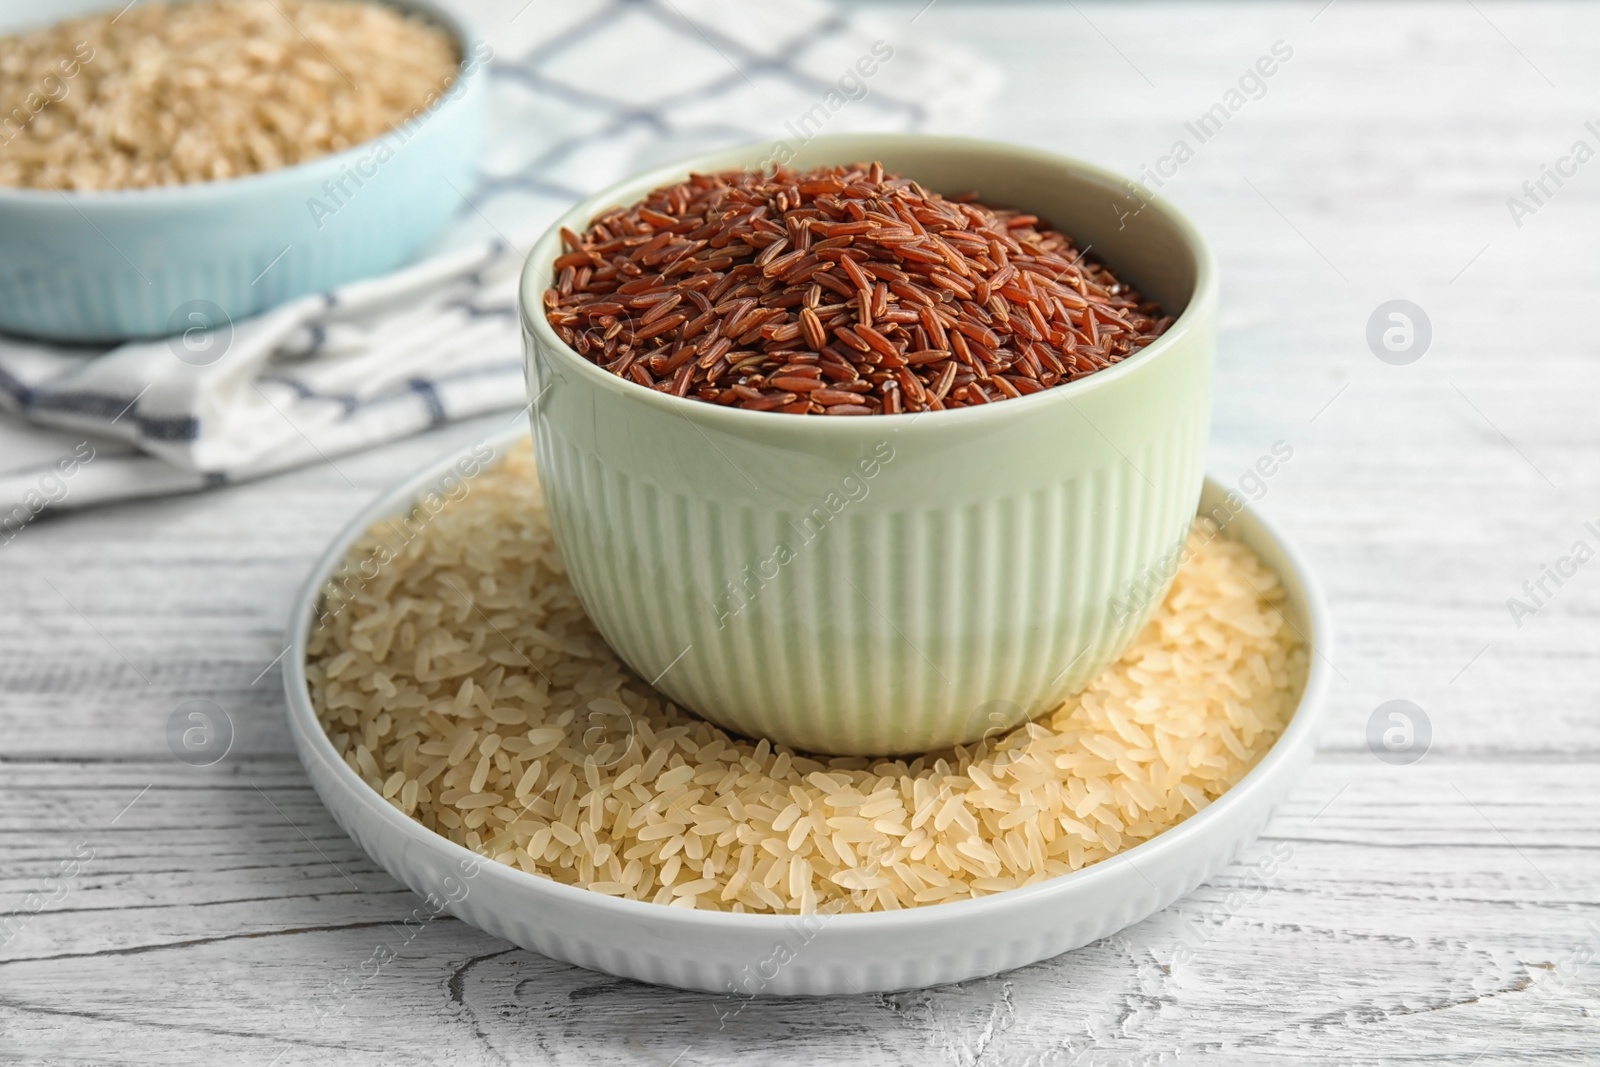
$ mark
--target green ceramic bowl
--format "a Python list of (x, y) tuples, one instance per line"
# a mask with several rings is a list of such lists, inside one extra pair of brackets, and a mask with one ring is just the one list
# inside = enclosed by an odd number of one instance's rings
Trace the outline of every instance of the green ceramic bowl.
[(639, 175), (576, 206), (535, 245), (522, 278), (521, 301), (537, 455), (555, 537), (584, 606), (617, 654), (671, 698), (728, 729), (819, 753), (909, 754), (976, 739), (1043, 712), (1086, 684), (1128, 645), (1163, 595), (1201, 492), (1214, 363), (1216, 268), (1204, 241), (1188, 220), (1159, 198), (1132, 196), (1124, 179), (1082, 162), (1005, 144), (928, 136), (872, 134), (813, 138), (792, 160), (796, 167), (874, 160), (941, 193), (975, 190), (989, 203), (1029, 210), (1091, 247), (1116, 273), (1180, 317), (1159, 340), (1113, 368), (1032, 396), (953, 411), (840, 419), (742, 411), (662, 394), (604, 372), (559, 341), (541, 311), (563, 225), (580, 232), (601, 209), (631, 202), (690, 173), (754, 166), (771, 157), (769, 144), (713, 153)]

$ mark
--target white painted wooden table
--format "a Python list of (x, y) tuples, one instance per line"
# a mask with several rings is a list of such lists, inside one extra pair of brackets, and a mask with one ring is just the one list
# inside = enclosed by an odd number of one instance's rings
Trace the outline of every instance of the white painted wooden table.
[[(482, 427), (465, 427), (254, 485), (42, 521), (0, 550), (0, 909), (14, 912), (0, 955), (0, 1061), (30, 1063), (359, 1064), (802, 1063), (1453, 1062), (1600, 1062), (1600, 717), (1600, 562), (1581, 567), (1518, 627), (1505, 603), (1580, 540), (1600, 548), (1584, 521), (1600, 518), (1600, 347), (1591, 324), (1600, 280), (1600, 162), (1580, 168), (1515, 224), (1505, 201), (1566, 154), (1600, 112), (1600, 8), (1503, 3), (1340, 3), (972, 5), (943, 0), (917, 18), (920, 1), (883, 10), (903, 30), (956, 37), (1008, 67), (1009, 89), (986, 134), (1097, 158), (1128, 173), (1156, 164), (1180, 137), (1199, 147), (1166, 187), (1213, 238), (1225, 275), (1212, 471), (1234, 479), (1279, 439), (1295, 450), (1262, 500), (1307, 549), (1330, 593), (1340, 629), (1330, 729), (1315, 767), (1243, 861), (1165, 913), (1080, 952), (993, 979), (902, 995), (750, 1004), (723, 1024), (719, 999), (612, 980), (520, 951), (447, 917), (427, 925), (375, 976), (361, 967), (416, 902), (352, 845), (310, 792), (285, 733), (277, 657), (291, 592), (324, 542), (375, 490)], [(189, 699), (215, 700), (238, 726), (232, 753), (209, 769), (175, 762), (164, 735), (170, 713)], [(1416, 765), (1391, 767), (1368, 751), (1365, 724), (1382, 701), (1412, 699), (1432, 721), (1432, 750)], [(1396, 297), (1425, 308), (1434, 338), (1413, 365), (1380, 363), (1364, 339), (1369, 314)], [(1186, 128), (1281, 39), (1294, 54), (1203, 146)], [(1275, 852), (1288, 856), (1264, 882), (1251, 866)]]

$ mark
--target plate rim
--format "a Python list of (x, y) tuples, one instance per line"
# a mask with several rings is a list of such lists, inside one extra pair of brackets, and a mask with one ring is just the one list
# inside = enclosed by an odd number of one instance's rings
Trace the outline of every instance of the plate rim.
[[(499, 863), (428, 829), (391, 805), (354, 772), (335, 751), (312, 706), (305, 670), (307, 644), (319, 593), (355, 541), (377, 520), (399, 513), (429, 486), (456, 470), (455, 464), (485, 444), (494, 450), (483, 470), (503, 460), (511, 447), (529, 437), (527, 426), (514, 426), (459, 445), (382, 491), (350, 518), (320, 554), (296, 594), (290, 610), (283, 676), (288, 723), (303, 769), (316, 785), (307, 760), (313, 753), (361, 808), (413, 842), (440, 851), (453, 863), (533, 894), (549, 894), (570, 907), (595, 909), (600, 918), (651, 922), (681, 934), (713, 930), (719, 933), (782, 934), (801, 913), (740, 913), (673, 907), (597, 893)], [(1304, 688), (1287, 728), (1249, 772), (1204, 809), (1150, 839), (1089, 866), (1031, 884), (977, 898), (884, 911), (823, 913), (842, 935), (869, 928), (876, 933), (973, 919), (1055, 895), (1084, 891), (1130, 868), (1138, 873), (1141, 860), (1154, 862), (1230, 821), (1235, 809), (1246, 809), (1255, 794), (1272, 789), (1280, 766), (1294, 761), (1307, 746), (1314, 749), (1330, 685), (1333, 632), (1326, 597), (1302, 553), (1278, 527), (1247, 502), (1228, 523), (1251, 522), (1282, 557), (1292, 574), (1279, 576), (1292, 595), (1297, 584), (1308, 627), (1309, 668)], [(1207, 472), (1201, 500), (1232, 489)]]

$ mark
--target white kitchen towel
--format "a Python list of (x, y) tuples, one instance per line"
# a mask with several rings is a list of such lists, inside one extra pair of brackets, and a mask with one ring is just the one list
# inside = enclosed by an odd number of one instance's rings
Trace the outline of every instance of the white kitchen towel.
[(477, 188), (435, 256), (396, 274), (309, 296), (247, 321), (97, 353), (0, 336), (0, 465), (0, 544), (46, 509), (206, 488), (330, 458), (448, 421), (526, 403), (514, 298), (517, 274), (531, 239), (574, 201), (639, 169), (716, 147), (764, 138), (795, 145), (821, 132), (972, 128), (998, 89), (999, 73), (958, 48), (916, 38), (917, 6), (887, 8), (875, 16), (839, 10), (820, 0), (516, 0), (461, 3), (492, 50), (493, 112)]

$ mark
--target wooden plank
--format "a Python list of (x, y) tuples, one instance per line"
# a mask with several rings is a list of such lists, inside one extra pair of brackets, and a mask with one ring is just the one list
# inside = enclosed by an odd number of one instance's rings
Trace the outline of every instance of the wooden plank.
[[(1600, 356), (1585, 310), (1599, 284), (1600, 174), (1586, 167), (1517, 228), (1504, 202), (1585, 133), (1600, 10), (1575, 4), (1308, 3), (1077, 5), (877, 3), (887, 39), (923, 32), (963, 42), (1008, 68), (1009, 87), (980, 134), (1091, 157), (1127, 173), (1153, 161), (1277, 39), (1295, 55), (1164, 190), (1195, 217), (1214, 245), (1224, 276), (1211, 470), (1233, 481), (1279, 439), (1295, 449), (1260, 501), (1306, 550), (1330, 596), (1338, 628), (1330, 721), (1317, 762), (1261, 839), (1237, 864), (1167, 912), (1074, 954), (992, 979), (898, 995), (742, 1003), (618, 981), (542, 959), (445, 917), (400, 943), (396, 925), (417, 903), (343, 836), (308, 788), (284, 729), (277, 658), (291, 597), (320, 548), (373, 493), (450, 447), (504, 422), (500, 416), (262, 482), (192, 497), (132, 503), (40, 522), (0, 550), (0, 910), (27, 913), (0, 945), (0, 1061), (21, 1063), (496, 1064), (713, 1064), (747, 1058), (811, 1064), (1447, 1063), (1582, 1063), (1599, 1061), (1600, 808), (1600, 569), (1583, 568), (1519, 627), (1505, 603), (1600, 520)], [(210, 769), (171, 760), (164, 725), (177, 705), (198, 697), (221, 704), (237, 727), (233, 752)], [(1365, 723), (1380, 702), (1401, 696), (1427, 710), (1435, 743), (1422, 763), (1390, 768), (1367, 752)], [(1365, 345), (1367, 316), (1393, 297), (1420, 303), (1435, 330), (1431, 351), (1410, 367), (1382, 364)], [(60, 899), (29, 898), (87, 849)], [(381, 942), (399, 955), (368, 980), (359, 968)], [(483, 1), (484, 26), (502, 25), (522, 3)]]

